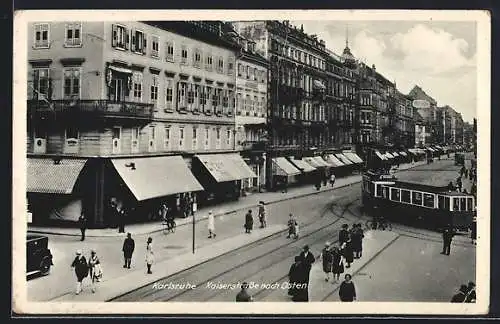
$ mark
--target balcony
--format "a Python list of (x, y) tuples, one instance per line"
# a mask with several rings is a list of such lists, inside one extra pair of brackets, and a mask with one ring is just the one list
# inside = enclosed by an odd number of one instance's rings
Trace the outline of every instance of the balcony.
[(241, 144), (243, 150), (250, 151), (264, 151), (266, 148), (266, 141), (264, 140), (259, 140), (257, 141), (243, 141)]
[(123, 118), (149, 121), (153, 119), (154, 111), (154, 105), (149, 103), (127, 102), (119, 102), (108, 100), (54, 100), (50, 103), (38, 100), (28, 100), (27, 105), (28, 113), (30, 118), (46, 118), (55, 113), (59, 117), (66, 116), (74, 118), (86, 117), (103, 118)]

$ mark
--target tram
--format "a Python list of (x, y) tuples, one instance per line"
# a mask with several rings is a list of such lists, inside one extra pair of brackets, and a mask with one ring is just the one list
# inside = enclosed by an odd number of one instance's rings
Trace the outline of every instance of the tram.
[(444, 187), (436, 187), (427, 185), (398, 181), (395, 176), (371, 171), (363, 173), (362, 192), (362, 199), (363, 207), (368, 210), (376, 210), (383, 213), (386, 218), (398, 223), (412, 223), (416, 221), (428, 228), (439, 230), (450, 224), (456, 230), (468, 231), (472, 223), (475, 213), (475, 200), (473, 195), (457, 192), (450, 192)]

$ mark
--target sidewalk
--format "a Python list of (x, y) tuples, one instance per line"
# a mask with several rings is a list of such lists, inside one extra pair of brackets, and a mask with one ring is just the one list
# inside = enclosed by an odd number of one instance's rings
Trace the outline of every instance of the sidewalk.
[[(216, 206), (204, 207), (199, 209), (195, 216), (196, 223), (207, 218), (209, 211), (212, 211), (215, 217), (218, 217), (240, 211), (257, 207), (259, 201), (265, 201), (268, 205), (278, 203), (284, 201), (311, 195), (344, 187), (361, 182), (362, 176), (358, 174), (336, 179), (334, 186), (322, 186), (319, 191), (315, 189), (313, 185), (308, 185), (299, 187), (289, 188), (287, 193), (277, 192), (273, 192), (253, 193), (241, 198), (237, 201), (227, 202)], [(34, 233), (73, 236), (80, 236), (79, 230), (75, 228), (63, 228), (39, 226), (32, 226), (28, 225), (28, 232)], [(149, 223), (132, 224), (126, 225), (125, 232), (130, 232), (136, 235), (143, 235), (163, 231), (160, 222), (147, 222)], [(122, 237), (124, 233), (118, 233), (118, 229), (88, 229), (86, 232), (86, 237)], [(401, 164), (396, 172), (399, 172), (426, 164), (425, 160), (414, 163)], [(184, 225), (192, 224), (192, 216), (176, 219), (177, 228)]]

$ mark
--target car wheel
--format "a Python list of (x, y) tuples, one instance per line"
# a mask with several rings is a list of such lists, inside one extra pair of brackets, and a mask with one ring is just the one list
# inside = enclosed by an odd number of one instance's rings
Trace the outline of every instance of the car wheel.
[(40, 272), (42, 275), (46, 275), (49, 274), (52, 262), (51, 261), (48, 257), (44, 257), (40, 265)]

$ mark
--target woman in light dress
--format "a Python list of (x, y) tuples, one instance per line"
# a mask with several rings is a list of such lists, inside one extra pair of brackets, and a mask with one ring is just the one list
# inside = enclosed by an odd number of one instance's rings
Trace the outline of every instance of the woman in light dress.
[(215, 223), (214, 216), (211, 210), (208, 214), (208, 222), (207, 226), (208, 228), (209, 234), (208, 238), (214, 238), (216, 237), (215, 228)]
[(88, 262), (89, 272), (90, 272), (91, 288), (92, 292), (95, 293), (96, 287), (96, 282), (100, 282), (102, 278), (102, 269), (99, 258), (98, 257), (95, 250), (91, 250), (91, 255)]
[(153, 263), (154, 263), (154, 256), (152, 244), (152, 238), (150, 237), (148, 237), (146, 251), (146, 260), (147, 270), (147, 274), (152, 274), (151, 268)]

